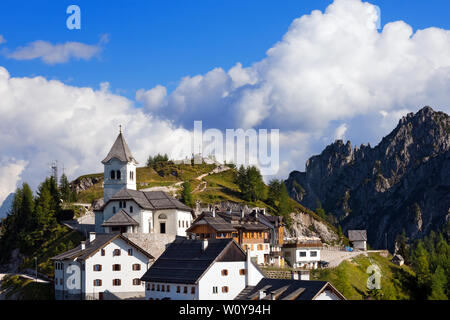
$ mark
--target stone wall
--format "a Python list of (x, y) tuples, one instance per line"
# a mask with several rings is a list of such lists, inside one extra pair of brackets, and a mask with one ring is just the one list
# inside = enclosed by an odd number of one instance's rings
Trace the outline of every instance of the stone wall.
[(172, 243), (176, 237), (175, 235), (161, 234), (152, 234), (130, 233), (124, 233), (123, 235), (127, 237), (131, 241), (145, 250), (151, 254), (156, 260), (165, 250), (168, 244)]

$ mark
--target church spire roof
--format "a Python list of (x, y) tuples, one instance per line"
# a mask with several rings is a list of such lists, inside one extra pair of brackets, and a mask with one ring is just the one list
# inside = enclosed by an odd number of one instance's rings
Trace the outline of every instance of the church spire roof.
[(102, 162), (104, 164), (111, 160), (112, 158), (116, 158), (121, 161), (124, 162), (130, 162), (134, 161), (136, 165), (138, 163), (134, 158), (132, 155), (130, 150), (124, 138), (122, 133), (122, 129), (120, 129), (120, 132), (115, 142), (112, 147), (107, 156)]

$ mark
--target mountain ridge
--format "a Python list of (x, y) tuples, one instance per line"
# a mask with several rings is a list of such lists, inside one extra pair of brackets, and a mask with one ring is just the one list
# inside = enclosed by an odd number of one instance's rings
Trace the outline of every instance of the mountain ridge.
[(373, 247), (384, 248), (386, 241), (389, 248), (393, 248), (395, 237), (404, 229), (410, 238), (419, 238), (449, 220), (450, 214), (450, 117), (443, 112), (435, 111), (427, 105), (415, 114), (410, 113), (400, 119), (397, 127), (374, 147), (362, 145), (354, 148), (349, 141), (338, 140), (326, 147), (320, 155), (313, 156), (307, 161), (305, 172), (293, 171), (285, 182), (292, 198), (307, 207), (314, 209), (322, 206), (326, 212), (330, 212), (337, 217), (345, 232), (349, 229), (367, 229), (369, 234), (369, 242)]

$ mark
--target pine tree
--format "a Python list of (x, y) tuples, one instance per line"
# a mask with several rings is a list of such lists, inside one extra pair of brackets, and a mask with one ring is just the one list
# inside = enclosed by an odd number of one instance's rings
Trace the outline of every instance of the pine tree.
[(444, 269), (440, 266), (438, 266), (432, 277), (431, 282), (431, 293), (428, 298), (430, 300), (448, 300), (448, 298), (445, 293), (445, 291), (447, 284), (447, 278), (444, 272)]
[(181, 195), (183, 203), (190, 207), (193, 207), (194, 205), (194, 201), (192, 195), (192, 188), (190, 183), (186, 181), (186, 182), (183, 183), (183, 187)]
[(64, 202), (69, 202), (72, 200), (72, 196), (69, 182), (66, 175), (64, 174), (63, 174), (60, 179), (60, 191), (61, 197)]

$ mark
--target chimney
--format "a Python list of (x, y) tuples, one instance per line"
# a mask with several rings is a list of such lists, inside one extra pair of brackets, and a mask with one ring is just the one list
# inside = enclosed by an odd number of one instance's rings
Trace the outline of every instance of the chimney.
[(86, 242), (85, 241), (81, 241), (81, 250), (85, 250), (86, 248)]
[(245, 218), (244, 217), (244, 209), (241, 209), (241, 219)]
[(216, 217), (216, 209), (214, 206), (214, 209), (212, 211), (212, 216), (215, 217)]
[(310, 274), (309, 270), (303, 270), (299, 272), (300, 274), (300, 280), (309, 281), (310, 279)]
[(204, 238), (206, 239), (203, 239), (202, 244), (202, 250), (203, 252), (207, 249), (208, 245), (208, 239)]
[(263, 290), (259, 290), (259, 300), (262, 300), (266, 295), (266, 294)]
[(89, 241), (90, 243), (94, 241), (96, 237), (96, 233), (94, 232), (90, 232), (89, 235)]
[[(232, 211), (230, 206), (227, 211), (227, 213), (231, 215)], [(449, 208), (449, 212), (450, 214), (450, 210)]]

